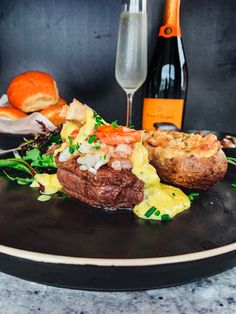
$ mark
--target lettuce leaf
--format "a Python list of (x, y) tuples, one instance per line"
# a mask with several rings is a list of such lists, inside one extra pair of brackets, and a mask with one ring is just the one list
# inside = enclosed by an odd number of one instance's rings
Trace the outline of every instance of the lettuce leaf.
[(42, 154), (38, 148), (34, 148), (34, 149), (27, 151), (25, 156), (21, 158), (25, 161), (31, 161), (31, 166), (33, 166), (43, 168), (57, 168), (52, 155), (50, 155)]

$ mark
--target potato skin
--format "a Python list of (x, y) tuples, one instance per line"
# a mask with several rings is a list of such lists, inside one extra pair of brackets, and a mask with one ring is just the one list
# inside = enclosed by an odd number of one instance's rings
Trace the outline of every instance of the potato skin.
[(148, 149), (150, 161), (156, 169), (158, 174), (161, 179), (167, 183), (187, 188), (194, 189), (207, 189), (215, 184), (221, 180), (224, 176), (227, 170), (228, 165), (226, 157), (224, 153), (221, 149), (216, 153), (210, 157), (199, 157), (195, 155), (190, 155), (186, 153), (176, 156), (172, 158), (166, 158), (162, 150), (157, 151), (156, 147), (152, 146), (146, 142), (144, 144), (147, 149)]

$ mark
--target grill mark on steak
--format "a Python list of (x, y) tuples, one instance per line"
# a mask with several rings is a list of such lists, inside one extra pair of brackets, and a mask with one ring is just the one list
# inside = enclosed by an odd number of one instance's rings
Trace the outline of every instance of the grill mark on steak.
[(96, 175), (80, 169), (75, 157), (66, 162), (61, 163), (57, 160), (56, 162), (58, 167), (57, 176), (64, 189), (65, 193), (89, 205), (111, 209), (124, 208), (130, 208), (142, 201), (144, 196), (144, 183), (135, 176), (131, 171), (126, 169), (116, 170), (106, 165), (103, 166), (98, 170)]

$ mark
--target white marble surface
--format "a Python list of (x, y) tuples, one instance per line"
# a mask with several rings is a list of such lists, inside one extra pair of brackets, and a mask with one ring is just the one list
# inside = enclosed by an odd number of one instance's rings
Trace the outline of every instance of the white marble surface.
[(236, 313), (236, 268), (202, 281), (177, 287), (139, 292), (93, 292), (73, 290), (51, 287), (29, 282), (0, 273), (0, 314), (25, 314), (30, 313), (71, 314), (110, 313), (114, 314), (119, 313), (129, 313), (162, 314), (166, 313), (177, 314), (175, 313), (188, 314), (196, 313), (231, 314)]

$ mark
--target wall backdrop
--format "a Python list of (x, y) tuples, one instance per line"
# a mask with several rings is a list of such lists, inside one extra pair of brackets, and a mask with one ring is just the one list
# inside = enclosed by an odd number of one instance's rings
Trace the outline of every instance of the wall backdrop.
[[(11, 78), (19, 73), (29, 70), (41, 70), (51, 73), (57, 81), (61, 95), (69, 102), (74, 96), (93, 107), (109, 121), (117, 119), (124, 124), (126, 100), (125, 95), (115, 80), (114, 71), (119, 18), (122, 0), (0, 0), (0, 93), (4, 93)], [(181, 19), (184, 43), (189, 72), (189, 85), (184, 126), (188, 128), (236, 131), (236, 0), (182, 0)], [(149, 61), (154, 49), (157, 31), (160, 25), (164, 7), (164, 0), (148, 0), (149, 30)], [(135, 125), (140, 127), (142, 100), (142, 88), (134, 98)]]

